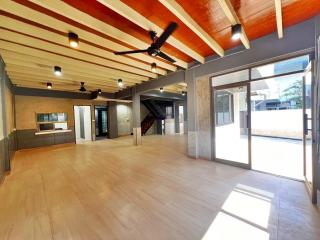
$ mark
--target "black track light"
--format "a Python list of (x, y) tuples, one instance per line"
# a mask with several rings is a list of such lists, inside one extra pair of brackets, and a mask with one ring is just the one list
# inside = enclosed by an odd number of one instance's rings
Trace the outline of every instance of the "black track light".
[(55, 75), (60, 76), (62, 75), (62, 71), (61, 67), (57, 66), (54, 66), (54, 71)]
[(163, 87), (161, 87), (160, 90), (161, 94), (164, 90)]
[(118, 79), (118, 85), (120, 88), (123, 87), (124, 83), (123, 85), (123, 80), (122, 79)]
[(152, 72), (156, 72), (157, 68), (157, 67), (156, 63), (152, 63), (151, 66), (151, 70)]
[(101, 89), (98, 89), (98, 94), (101, 94), (102, 93)]
[(84, 92), (86, 91), (86, 88), (84, 86), (84, 82), (81, 82), (80, 88), (79, 91)]
[(242, 32), (242, 28), (241, 24), (235, 24), (237, 25), (233, 25), (231, 31), (232, 29), (232, 38), (233, 40), (237, 40), (240, 39)]
[(52, 83), (48, 82), (47, 83), (47, 87), (48, 89), (52, 89)]
[(79, 39), (78, 35), (72, 32), (70, 32), (68, 33), (69, 45), (73, 48), (78, 48), (79, 46)]

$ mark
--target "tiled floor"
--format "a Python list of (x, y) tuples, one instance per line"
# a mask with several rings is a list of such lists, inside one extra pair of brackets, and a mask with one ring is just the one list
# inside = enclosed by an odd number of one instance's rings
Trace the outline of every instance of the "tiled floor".
[(112, 140), (103, 140), (92, 143), (49, 147), (18, 152), (13, 163), (13, 170), (0, 188), (0, 239), (152, 239), (188, 239), (192, 240), (225, 239), (252, 239), (256, 240), (271, 239), (287, 240), (320, 239), (320, 216), (319, 209), (311, 204), (303, 183), (208, 161), (191, 159), (185, 156), (186, 137), (182, 136), (143, 136), (143, 145), (138, 147), (132, 146), (131, 136)]

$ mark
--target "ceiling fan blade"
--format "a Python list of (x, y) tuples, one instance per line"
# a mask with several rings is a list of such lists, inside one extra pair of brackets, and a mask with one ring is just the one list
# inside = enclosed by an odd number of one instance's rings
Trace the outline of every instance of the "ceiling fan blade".
[(128, 51), (118, 52), (114, 52), (115, 55), (122, 55), (126, 54), (141, 53), (149, 51), (146, 49), (142, 50), (134, 50)]
[(158, 55), (156, 55), (164, 59), (173, 63), (176, 61), (164, 53), (163, 52), (159, 52), (161, 53), (158, 53)]
[(175, 30), (178, 26), (177, 23), (173, 22), (172, 21), (169, 25), (164, 31), (158, 39), (156, 39), (155, 44), (158, 47), (156, 48), (160, 48), (165, 42), (168, 38)]

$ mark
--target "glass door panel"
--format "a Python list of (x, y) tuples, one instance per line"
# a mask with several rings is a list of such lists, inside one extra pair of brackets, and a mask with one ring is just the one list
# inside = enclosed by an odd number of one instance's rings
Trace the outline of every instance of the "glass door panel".
[(314, 176), (315, 160), (315, 156), (314, 151), (315, 147), (313, 146), (314, 141), (313, 124), (314, 124), (313, 117), (313, 86), (311, 66), (308, 66), (306, 70), (304, 78), (303, 95), (303, 105), (304, 109), (303, 120), (304, 129), (303, 133), (304, 133), (303, 137), (304, 149), (304, 175), (306, 184), (310, 192), (311, 197), (313, 202), (316, 202), (316, 189)]
[(303, 123), (302, 119), (303, 111), (303, 73), (293, 74), (280, 77), (275, 77), (251, 82), (251, 133), (252, 165), (253, 169), (295, 179), (303, 180)]
[(218, 160), (236, 163), (236, 165), (240, 165), (244, 167), (249, 167), (249, 143), (248, 118), (248, 84), (242, 84), (235, 87), (223, 88), (218, 88), (214, 89), (214, 119), (215, 153), (214, 159)]

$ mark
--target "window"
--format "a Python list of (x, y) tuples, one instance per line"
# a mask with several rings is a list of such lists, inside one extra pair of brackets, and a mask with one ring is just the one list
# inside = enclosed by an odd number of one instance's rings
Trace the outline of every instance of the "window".
[(231, 73), (218, 76), (212, 78), (212, 86), (214, 86), (214, 87), (228, 84), (245, 81), (249, 80), (249, 70), (247, 69)]
[(251, 79), (256, 79), (274, 76), (282, 74), (288, 74), (295, 71), (299, 71), (304, 70), (307, 66), (309, 62), (309, 56), (307, 55), (289, 59), (268, 64), (256, 67), (251, 69)]
[(217, 91), (216, 96), (216, 106), (215, 104), (216, 110), (216, 124), (217, 126), (229, 124), (233, 123), (233, 95), (230, 93), (226, 91)]

